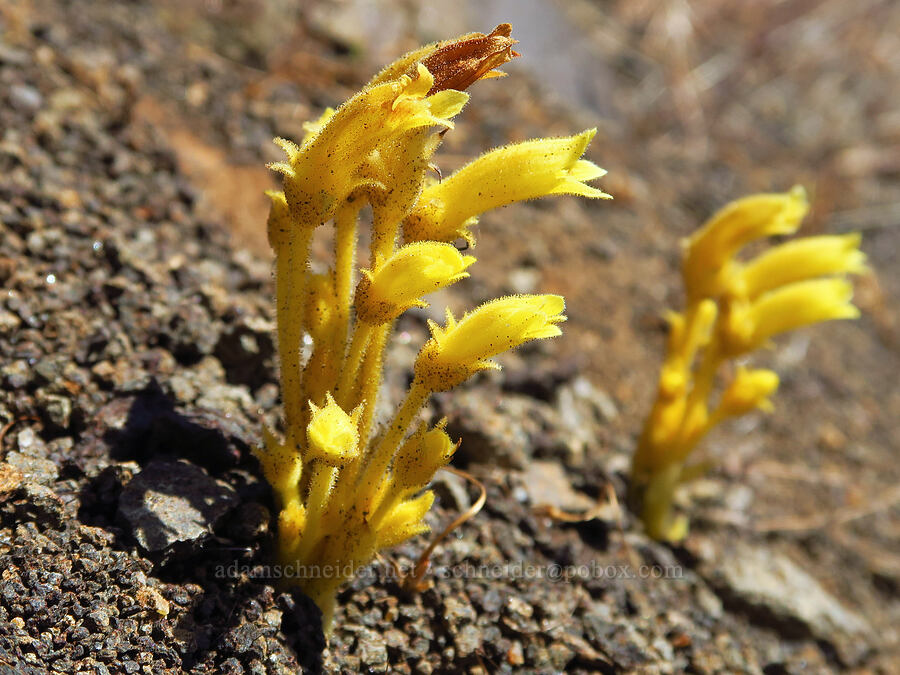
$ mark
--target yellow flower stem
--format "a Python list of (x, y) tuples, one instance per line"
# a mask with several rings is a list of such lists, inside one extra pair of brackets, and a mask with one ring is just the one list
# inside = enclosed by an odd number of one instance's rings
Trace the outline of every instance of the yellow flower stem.
[(362, 504), (363, 512), (368, 510), (378, 491), (379, 483), (405, 435), (419, 412), (425, 404), (430, 393), (419, 380), (414, 380), (403, 403), (392, 420), (375, 448), (371, 451), (357, 484), (358, 503)]
[[(358, 392), (356, 399), (352, 401), (347, 398), (347, 407), (354, 407), (362, 402), (364, 408), (359, 427), (360, 438), (368, 438), (373, 424), (377, 397), (380, 384), (384, 353), (388, 337), (392, 331), (394, 322), (374, 327), (367, 339), (364, 351), (360, 353), (360, 364), (353, 373), (348, 372), (352, 361), (353, 345), (342, 375), (342, 384), (344, 375), (350, 378), (358, 374), (353, 387), (354, 379), (349, 379), (350, 385), (344, 389), (345, 397), (349, 397), (352, 392)], [(391, 256), (395, 249), (400, 225), (399, 221), (389, 217), (391, 210), (386, 206), (374, 205), (373, 213), (372, 241), (370, 247), (370, 269), (374, 272)]]
[(637, 445), (632, 461), (632, 476), (645, 476), (653, 471), (653, 467), (658, 464), (658, 457), (664, 452), (664, 448), (652, 441), (652, 432), (655, 425), (659, 424), (663, 403), (659, 392), (646, 421)]
[(335, 578), (315, 578), (304, 583), (303, 589), (306, 594), (316, 605), (322, 613), (321, 623), (326, 636), (329, 638), (334, 628), (333, 621), (337, 602), (336, 593), (338, 588), (345, 580), (339, 576)]
[(373, 214), (372, 240), (370, 246), (370, 260), (369, 267), (373, 272), (377, 269), (379, 261), (383, 262), (389, 258), (395, 249), (400, 225), (399, 221), (388, 217), (391, 210), (385, 206), (374, 206)]
[(333, 391), (338, 403), (343, 409), (348, 410), (354, 407), (351, 397), (356, 389), (354, 385), (356, 376), (362, 366), (372, 337), (381, 326), (357, 320), (353, 332), (348, 353), (342, 369), (338, 383)]
[[(713, 388), (716, 375), (722, 362), (717, 337), (714, 335), (703, 351), (700, 364), (693, 378), (693, 385), (687, 399), (687, 403), (677, 446), (671, 450), (671, 456), (676, 462), (683, 463), (699, 441), (710, 427), (708, 416), (706, 412), (709, 398)], [(692, 427), (701, 416), (704, 423), (700, 426)]]
[(306, 522), (306, 511), (300, 499), (299, 492), (295, 490), (295, 495), (284, 501), (278, 520), (278, 536), (279, 554), (281, 562), (288, 563), (297, 559), (294, 555), (302, 532)]
[[(335, 256), (334, 283), (336, 302), (334, 346), (335, 361), (342, 362), (346, 352), (353, 280), (353, 274), (356, 252), (357, 230), (357, 219), (361, 204), (360, 199), (351, 199), (340, 206), (335, 214)], [(337, 376), (337, 367), (340, 363), (335, 363), (331, 375), (334, 380)], [(333, 389), (335, 382), (329, 382), (327, 389)]]
[[(674, 449), (673, 445), (679, 445), (679, 437), (678, 433), (664, 442), (654, 441), (654, 431), (663, 426), (663, 417), (673, 401), (666, 399), (661, 388), (657, 392), (656, 398), (646, 421), (633, 461), (636, 473), (642, 473), (664, 463)], [(684, 324), (680, 332), (680, 340), (671, 341), (665, 365), (676, 364), (690, 373), (698, 351), (702, 347), (706, 337), (703, 325), (707, 319), (700, 314), (701, 302), (692, 302), (684, 313)], [(682, 413), (681, 420), (682, 426), (691, 409), (689, 400)]]
[(320, 461), (314, 461), (310, 472), (309, 489), (307, 500), (306, 521), (297, 550), (297, 560), (305, 563), (318, 538), (322, 517), (327, 508), (330, 494), (337, 479), (340, 469), (329, 466)]
[[(329, 373), (334, 367), (335, 356), (333, 352), (333, 335), (329, 334), (320, 341), (314, 343), (312, 353), (304, 369), (305, 393), (308, 400), (320, 406), (324, 405), (326, 392), (330, 391), (329, 380)], [(304, 419), (308, 421), (308, 411), (304, 411)]]
[[(692, 367), (699, 351), (713, 342), (714, 336), (709, 336), (709, 332), (713, 327), (713, 321), (717, 313), (709, 311), (709, 303), (700, 302), (689, 303), (688, 309), (685, 314), (685, 327), (683, 341), (679, 348), (682, 358), (688, 369)], [(706, 314), (702, 311), (706, 309)]]
[(385, 347), (393, 326), (392, 322), (378, 326), (371, 339), (356, 381), (357, 385), (353, 389), (359, 393), (353, 405), (363, 404), (363, 410), (358, 427), (360, 438), (369, 438), (372, 429), (381, 379), (381, 375)]
[[(635, 474), (644, 474), (639, 486), (640, 500), (643, 505), (642, 518), (648, 533), (653, 538), (671, 540), (678, 539), (685, 533), (686, 523), (684, 519), (672, 520), (671, 511), (675, 491), (682, 480), (683, 463), (697, 444), (718, 419), (716, 414), (707, 415), (707, 404), (722, 360), (715, 333), (704, 346), (704, 337), (698, 334), (700, 317), (699, 303), (693, 303), (685, 313), (684, 339), (675, 352), (689, 367), (701, 350), (700, 364), (692, 371), (691, 383), (678, 434), (669, 442), (662, 445), (650, 441), (650, 427), (645, 427), (634, 458)], [(653, 410), (661, 410), (659, 392)], [(651, 413), (647, 425), (658, 422)]]
[(308, 227), (299, 227), (297, 231), (276, 254), (276, 305), (279, 361), (281, 365), (281, 389), (283, 399), (287, 444), (294, 448), (302, 437), (304, 429), (300, 422), (305, 407), (300, 366), (303, 329), (304, 306), (306, 299), (307, 264), (313, 229)]

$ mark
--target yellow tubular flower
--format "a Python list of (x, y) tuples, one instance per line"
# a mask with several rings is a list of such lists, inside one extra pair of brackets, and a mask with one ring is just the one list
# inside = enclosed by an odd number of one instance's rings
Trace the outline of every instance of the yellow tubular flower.
[(858, 232), (845, 235), (830, 235), (801, 238), (781, 244), (758, 256), (744, 266), (739, 275), (745, 296), (751, 301), (766, 292), (788, 284), (818, 277), (842, 274), (859, 274), (865, 271), (866, 256), (859, 248), (861, 236)]
[(736, 356), (763, 346), (773, 336), (804, 326), (829, 320), (858, 318), (859, 310), (852, 304), (853, 286), (849, 280), (842, 278), (829, 278), (803, 281), (787, 285), (765, 294), (751, 304), (737, 308), (723, 333), (724, 353), (730, 356)]
[(762, 194), (750, 196), (731, 203), (713, 216), (701, 229), (684, 241), (685, 252), (682, 271), (684, 282), (689, 302), (704, 298), (716, 298), (724, 292), (723, 278), (727, 279), (729, 272), (728, 266), (735, 253), (742, 247), (752, 241), (774, 235), (793, 234), (809, 209), (805, 192), (802, 187), (796, 186), (789, 193)]
[(562, 334), (557, 324), (566, 319), (562, 313), (565, 308), (563, 297), (556, 295), (518, 295), (501, 298), (484, 304), (467, 314), (457, 323), (448, 309), (446, 326), (442, 328), (433, 322), (429, 322), (433, 337), (424, 345), (417, 358), (415, 366), (415, 376), (428, 391), (445, 391), (459, 384), (480, 370), (500, 368), (497, 364), (487, 359), (530, 340), (553, 337)]
[(444, 430), (447, 419), (443, 419), (436, 427), (426, 432), (424, 423), (401, 445), (391, 463), (391, 472), (382, 482), (380, 488), (372, 500), (375, 509), (368, 521), (376, 528), (380, 528), (383, 520), (394, 508), (397, 504), (425, 488), (439, 469), (449, 463), (459, 444), (452, 442)]
[(419, 63), (414, 77), (407, 75), (400, 78), (398, 82), (401, 92), (391, 105), (391, 112), (387, 120), (389, 130), (385, 137), (397, 135), (424, 126), (438, 126), (450, 130), (454, 126), (450, 119), (462, 110), (469, 98), (467, 94), (458, 90), (447, 89), (431, 94), (435, 79), (424, 64)]
[(294, 218), (305, 226), (317, 226), (331, 218), (338, 204), (365, 182), (358, 171), (369, 153), (382, 143), (412, 129), (429, 126), (453, 127), (449, 119), (460, 111), (468, 98), (466, 94), (451, 89), (427, 96), (435, 80), (425, 67), (419, 64), (415, 78), (408, 76), (363, 90), (343, 105), (299, 148), (293, 144), (282, 144), (288, 155), (288, 162), (271, 164), (269, 168), (284, 174), (284, 193)]
[(769, 398), (777, 389), (779, 385), (779, 376), (774, 372), (767, 369), (748, 369), (740, 366), (733, 379), (723, 393), (715, 417), (719, 418), (739, 416), (758, 408), (767, 411), (773, 410), (773, 406)]
[(421, 300), (423, 296), (454, 283), (470, 275), (464, 271), (476, 260), (471, 256), (464, 256), (451, 244), (432, 242), (418, 242), (401, 247), (374, 271), (364, 269), (356, 291), (355, 300), (359, 320), (372, 324), (382, 324), (390, 322), (411, 307), (427, 307), (427, 303)]
[(320, 408), (311, 402), (309, 404), (312, 414), (307, 430), (308, 445), (305, 459), (311, 467), (310, 481), (307, 502), (310, 523), (304, 537), (307, 550), (313, 543), (317, 533), (313, 529), (324, 511), (341, 468), (348, 465), (359, 457), (359, 437), (357, 431), (357, 413), (349, 415), (335, 403), (332, 397), (328, 393), (326, 405)]
[(442, 425), (425, 432), (423, 427), (406, 441), (398, 451), (392, 463), (392, 478), (394, 486), (400, 491), (415, 490), (420, 489), (428, 483), (439, 469), (449, 463), (459, 444), (453, 442), (444, 430)]
[(387, 548), (402, 542), (411, 537), (428, 531), (429, 527), (424, 522), (424, 517), (433, 504), (435, 494), (430, 490), (415, 499), (399, 503), (384, 517), (378, 527), (377, 534), (379, 546)]
[(448, 242), (462, 236), (471, 244), (474, 240), (469, 228), (480, 213), (516, 202), (556, 194), (570, 194), (593, 198), (612, 198), (605, 193), (584, 183), (605, 175), (605, 171), (590, 161), (580, 159), (597, 130), (591, 129), (571, 137), (532, 140), (496, 149), (481, 156), (449, 177), (426, 188), (417, 204), (404, 221), (403, 232), (406, 241), (434, 240)]

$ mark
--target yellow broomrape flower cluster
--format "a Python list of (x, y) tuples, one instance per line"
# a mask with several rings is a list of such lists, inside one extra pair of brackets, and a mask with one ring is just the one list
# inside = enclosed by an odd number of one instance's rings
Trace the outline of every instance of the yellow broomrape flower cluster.
[(809, 209), (804, 190), (797, 186), (787, 193), (754, 195), (729, 204), (686, 240), (682, 271), (687, 303), (684, 313), (669, 313), (670, 333), (666, 358), (661, 370), (657, 396), (640, 437), (632, 468), (632, 488), (648, 533), (658, 539), (677, 540), (686, 536), (688, 519), (671, 515), (673, 495), (678, 485), (701, 473), (705, 464), (686, 465), (689, 456), (708, 431), (723, 420), (757, 409), (772, 410), (770, 398), (780, 385), (776, 372), (738, 366), (720, 387), (715, 405), (710, 404), (717, 388), (717, 376), (725, 364), (767, 345), (771, 337), (806, 325), (834, 319), (856, 318), (859, 312), (851, 302), (853, 288), (847, 276), (865, 271), (865, 256), (859, 249), (859, 234), (803, 237), (775, 246), (745, 263), (735, 257), (746, 244), (772, 236), (794, 234)]
[[(431, 156), (469, 97), (461, 90), (478, 79), (501, 75), (493, 70), (515, 56), (508, 23), (488, 35), (474, 34), (415, 50), (387, 67), (353, 98), (308, 126), (302, 144), (276, 138), (288, 158), (270, 167), (283, 175), (283, 191), (269, 193), (268, 239), (275, 253), (276, 308), (284, 423), (282, 436), (266, 429), (265, 444), (256, 453), (279, 501), (279, 553), (282, 564), (302, 566), (304, 573), (298, 583), (322, 610), (326, 628), (330, 623), (337, 589), (358, 567), (369, 563), (378, 551), (428, 529), (423, 520), (434, 498), (426, 488), (434, 473), (451, 459), (456, 447), (440, 424), (430, 429), (415, 422), (430, 393), (450, 389), (480, 370), (499, 367), (489, 359), (525, 341), (560, 335), (558, 324), (565, 320), (563, 298), (553, 295), (519, 295), (493, 300), (457, 320), (448, 312), (445, 326), (430, 325), (432, 335), (416, 359), (413, 382), (397, 413), (383, 429), (373, 431), (373, 417), (381, 381), (383, 354), (396, 319), (409, 308), (426, 306), (423, 296), (467, 277), (475, 258), (462, 254), (450, 243), (461, 236), (474, 245), (470, 229), (482, 212), (516, 201), (555, 194), (609, 197), (584, 182), (604, 175), (603, 170), (581, 157), (595, 132), (590, 130), (571, 137), (531, 141), (490, 151), (448, 178), (426, 185)], [(308, 265), (313, 231), (331, 222), (334, 228), (334, 260), (329, 274), (313, 274)], [(365, 203), (372, 207), (373, 223), (367, 264), (358, 270), (358, 214)]]

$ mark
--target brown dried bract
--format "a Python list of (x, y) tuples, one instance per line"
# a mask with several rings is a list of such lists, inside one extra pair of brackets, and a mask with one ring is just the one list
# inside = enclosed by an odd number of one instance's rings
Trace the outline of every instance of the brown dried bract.
[(506, 74), (493, 70), (520, 55), (511, 48), (518, 42), (510, 37), (512, 29), (511, 23), (499, 24), (489, 35), (473, 33), (451, 41), (443, 45), (422, 61), (434, 78), (434, 84), (428, 94), (448, 89), (463, 90), (481, 78), (499, 77)]

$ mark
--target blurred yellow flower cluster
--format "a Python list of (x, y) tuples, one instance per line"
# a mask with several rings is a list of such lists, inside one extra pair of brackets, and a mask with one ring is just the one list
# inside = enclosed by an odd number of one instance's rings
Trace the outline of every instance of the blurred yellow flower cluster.
[(678, 485), (701, 473), (705, 464), (686, 465), (689, 456), (708, 431), (723, 420), (757, 409), (772, 410), (770, 399), (779, 386), (778, 375), (771, 370), (736, 366), (722, 384), (716, 380), (724, 365), (766, 345), (775, 335), (824, 320), (856, 318), (859, 310), (851, 303), (853, 288), (847, 276), (865, 271), (865, 256), (859, 249), (859, 234), (817, 236), (795, 239), (775, 246), (744, 263), (735, 257), (745, 245), (771, 236), (794, 234), (809, 209), (804, 190), (797, 186), (787, 193), (754, 195), (729, 204), (686, 240), (682, 271), (686, 297), (685, 312), (668, 314), (670, 329), (667, 355), (660, 373), (657, 396), (645, 425), (633, 460), (632, 488), (648, 533), (657, 539), (680, 540), (687, 533), (687, 518), (672, 516), (673, 495)]
[[(451, 459), (456, 447), (440, 424), (430, 429), (415, 422), (430, 393), (452, 388), (480, 370), (499, 367), (489, 359), (528, 340), (559, 336), (558, 324), (565, 320), (563, 298), (553, 295), (512, 296), (488, 302), (456, 321), (448, 311), (445, 327), (430, 323), (432, 335), (416, 359), (413, 381), (398, 411), (382, 430), (373, 434), (374, 409), (382, 380), (382, 357), (396, 319), (409, 308), (427, 306), (422, 297), (468, 276), (474, 257), (461, 254), (451, 242), (461, 237), (474, 244), (470, 229), (482, 212), (516, 201), (563, 193), (595, 197), (609, 196), (583, 182), (603, 175), (603, 170), (581, 157), (595, 132), (590, 130), (571, 137), (529, 141), (488, 152), (442, 182), (426, 177), (433, 153), (469, 97), (461, 89), (481, 78), (501, 75), (493, 70), (515, 56), (508, 23), (488, 35), (474, 34), (419, 49), (391, 64), (350, 100), (306, 127), (307, 135), (300, 145), (277, 138), (288, 158), (270, 167), (283, 175), (283, 191), (272, 192), (267, 236), (275, 254), (276, 311), (284, 416), (283, 435), (266, 430), (264, 446), (256, 453), (279, 501), (279, 548), (281, 561), (310, 571), (299, 584), (321, 607), (326, 627), (331, 623), (336, 590), (358, 566), (368, 564), (378, 551), (428, 529), (423, 520), (434, 498), (426, 488), (434, 473)], [(313, 232), (330, 222), (334, 228), (334, 261), (328, 274), (314, 274), (308, 266)], [(365, 203), (372, 207), (373, 221), (367, 263), (358, 270), (358, 215)]]

